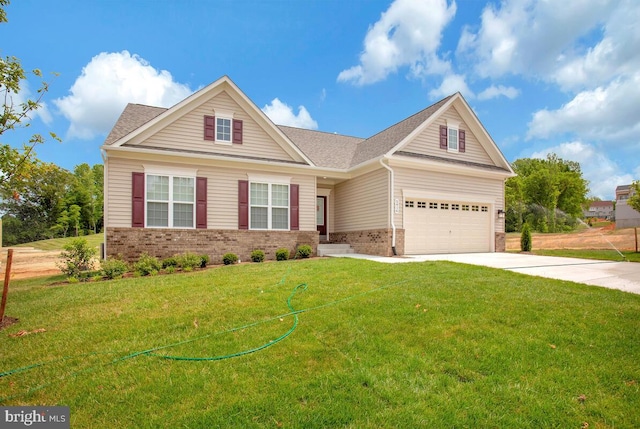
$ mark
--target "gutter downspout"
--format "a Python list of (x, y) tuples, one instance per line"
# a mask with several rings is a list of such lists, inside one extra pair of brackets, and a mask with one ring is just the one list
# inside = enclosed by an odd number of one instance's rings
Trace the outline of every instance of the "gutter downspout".
[[(108, 194), (103, 196), (103, 245), (100, 257), (107, 260), (107, 226), (106, 222), (107, 218), (107, 210), (104, 209), (108, 206)], [(101, 155), (103, 162), (103, 192), (107, 189), (108, 177), (108, 168), (107, 164), (108, 156), (106, 151), (101, 147)]]
[(386, 164), (382, 161), (386, 158), (381, 158), (379, 161), (381, 166), (382, 166), (390, 172), (390, 190), (389, 194), (390, 212), (390, 218), (392, 230), (392, 251), (394, 256), (397, 256), (396, 245), (396, 228), (394, 220), (394, 171)]

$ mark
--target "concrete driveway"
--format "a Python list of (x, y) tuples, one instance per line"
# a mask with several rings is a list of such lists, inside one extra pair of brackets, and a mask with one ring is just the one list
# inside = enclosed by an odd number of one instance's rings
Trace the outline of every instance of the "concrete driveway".
[(640, 294), (640, 263), (602, 261), (572, 258), (543, 256), (515, 253), (470, 253), (466, 254), (418, 255), (411, 255), (399, 257), (382, 257), (358, 254), (342, 255), (331, 255), (372, 260), (387, 263), (417, 262), (430, 261), (448, 261), (504, 269), (529, 275), (570, 281), (620, 290), (633, 293)]

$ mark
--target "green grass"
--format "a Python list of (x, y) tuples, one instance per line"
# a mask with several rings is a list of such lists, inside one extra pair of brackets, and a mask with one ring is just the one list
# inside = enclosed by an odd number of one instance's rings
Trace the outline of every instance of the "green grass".
[[(590, 259), (602, 260), (621, 261), (625, 260), (631, 262), (640, 262), (640, 253), (631, 251), (623, 251), (607, 250), (585, 249), (586, 250), (576, 249), (543, 249), (537, 250), (535, 249), (531, 252), (537, 255), (552, 256), (568, 257)], [(621, 256), (620, 253), (624, 256), (624, 260)]]
[[(33, 247), (33, 248), (46, 251), (63, 250), (63, 247), (71, 241), (79, 237), (68, 237), (64, 238), (60, 238), (44, 240), (21, 244), (13, 247)], [(90, 246), (97, 247), (104, 241), (104, 234), (100, 233), (83, 236), (79, 238), (85, 238)]]
[[(640, 428), (640, 296), (613, 290), (522, 275), (508, 271), (443, 262), (391, 264), (339, 258), (227, 266), (194, 273), (55, 286), (43, 279), (12, 282), (7, 313), (21, 321), (0, 333), (0, 372), (46, 361), (50, 364), (0, 378), (1, 405), (37, 404), (70, 406), (72, 428), (240, 427), (255, 428), (409, 428), (420, 427), (579, 428), (586, 421), (590, 428)], [(295, 286), (304, 282), (309, 286), (291, 299), (293, 307), (300, 310), (298, 328), (286, 339), (258, 352), (235, 358), (215, 361), (177, 361), (143, 355), (123, 360), (136, 352), (193, 339), (201, 339), (157, 352), (194, 358), (226, 355), (268, 344), (294, 325), (286, 303)], [(41, 328), (47, 331), (15, 338), (7, 335)], [(232, 328), (254, 323), (250, 329), (228, 332)]]

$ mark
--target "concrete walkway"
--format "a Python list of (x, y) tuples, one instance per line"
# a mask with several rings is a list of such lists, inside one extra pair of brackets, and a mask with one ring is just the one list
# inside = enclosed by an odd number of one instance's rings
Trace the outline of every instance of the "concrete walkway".
[(529, 275), (570, 281), (620, 290), (633, 293), (640, 294), (640, 263), (603, 261), (572, 258), (541, 256), (536, 255), (504, 252), (506, 253), (478, 253), (431, 255), (410, 255), (398, 257), (385, 257), (357, 254), (335, 255), (327, 255), (337, 257), (347, 257), (370, 260), (385, 263), (394, 263), (436, 261), (448, 261), (504, 269)]

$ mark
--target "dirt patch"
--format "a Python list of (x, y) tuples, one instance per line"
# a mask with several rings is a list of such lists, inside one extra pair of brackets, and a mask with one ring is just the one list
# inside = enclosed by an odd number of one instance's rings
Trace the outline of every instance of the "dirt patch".
[[(634, 228), (617, 229), (606, 228), (590, 228), (579, 232), (569, 233), (539, 234), (533, 233), (533, 249), (613, 249), (635, 251), (635, 235)], [(520, 233), (516, 234), (507, 234), (506, 247), (508, 251), (512, 250), (516, 251), (520, 249)]]
[[(14, 248), (11, 271), (11, 279), (19, 279), (51, 275), (62, 274), (56, 264), (60, 262), (60, 251), (43, 251), (31, 248), (18, 248)], [(8, 249), (2, 248), (0, 256), (0, 268), (2, 279), (4, 279)]]

